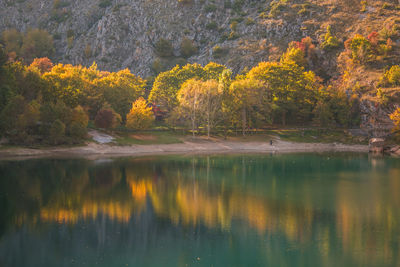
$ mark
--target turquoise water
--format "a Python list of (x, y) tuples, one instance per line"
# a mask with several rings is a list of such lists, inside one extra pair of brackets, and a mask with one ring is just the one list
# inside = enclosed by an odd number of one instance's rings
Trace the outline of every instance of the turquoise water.
[(239, 155), (192, 156), (171, 156), (93, 160), (75, 159), (40, 159), (20, 161), (0, 161), (0, 266), (206, 266), (397, 266), (400, 261), (400, 158), (377, 158), (362, 154), (337, 153), (333, 154)]

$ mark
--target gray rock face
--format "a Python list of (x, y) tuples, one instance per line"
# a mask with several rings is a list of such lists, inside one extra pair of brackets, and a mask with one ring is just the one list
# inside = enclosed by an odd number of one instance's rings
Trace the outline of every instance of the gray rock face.
[[(272, 19), (262, 19), (259, 15), (261, 10), (268, 5), (268, 1), (245, 1), (239, 12), (224, 6), (224, 1), (218, 1), (214, 4), (199, 0), (195, 0), (188, 4), (181, 4), (176, 0), (110, 0), (107, 6), (107, 1), (93, 0), (2, 0), (0, 4), (0, 31), (9, 28), (15, 28), (21, 31), (26, 31), (29, 27), (46, 29), (54, 36), (56, 49), (55, 61), (66, 63), (91, 65), (95, 60), (100, 69), (116, 71), (128, 67), (133, 73), (146, 77), (152, 73), (151, 67), (157, 56), (154, 51), (154, 45), (161, 38), (169, 40), (173, 43), (175, 57), (181, 57), (179, 48), (182, 38), (186, 37), (193, 40), (198, 49), (198, 53), (186, 60), (191, 63), (195, 62), (206, 65), (209, 61), (215, 61), (226, 64), (236, 72), (247, 66), (253, 66), (263, 60), (268, 60), (271, 53), (271, 46), (276, 44), (286, 47), (289, 41), (298, 40), (308, 34), (302, 30), (303, 25), (301, 17), (290, 20), (278, 18)], [(215, 60), (212, 55), (212, 48), (217, 44), (230, 52), (221, 58)], [(230, 24), (235, 18), (239, 21), (235, 34), (237, 38), (225, 39), (230, 33)], [(215, 28), (206, 25), (216, 24)], [(105, 3), (101, 8), (100, 1)]]
[(393, 127), (393, 123), (390, 119), (389, 115), (396, 109), (395, 105), (384, 106), (372, 101), (365, 100), (360, 103), (361, 115), (361, 128), (369, 133), (369, 136), (374, 137), (386, 137), (391, 131)]

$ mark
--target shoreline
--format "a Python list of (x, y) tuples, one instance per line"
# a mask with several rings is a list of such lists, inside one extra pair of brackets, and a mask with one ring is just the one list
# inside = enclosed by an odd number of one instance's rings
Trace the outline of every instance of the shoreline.
[(172, 144), (144, 145), (137, 145), (121, 146), (105, 144), (89, 143), (83, 146), (73, 147), (53, 147), (42, 149), (18, 148), (8, 148), (0, 149), (0, 160), (21, 159), (55, 157), (101, 158), (110, 157), (118, 157), (139, 156), (177, 154), (211, 154), (260, 153), (296, 153), (307, 152), (311, 153), (332, 152), (349, 152), (368, 153), (369, 149), (368, 145), (352, 145), (336, 143), (301, 143), (276, 140), (272, 146), (267, 142), (253, 142), (231, 141), (217, 140), (219, 141), (203, 140), (195, 140)]

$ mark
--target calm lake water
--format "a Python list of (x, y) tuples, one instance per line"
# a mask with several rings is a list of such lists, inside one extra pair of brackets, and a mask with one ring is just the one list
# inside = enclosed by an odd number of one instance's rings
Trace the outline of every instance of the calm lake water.
[(40, 159), (21, 161), (0, 161), (0, 266), (109, 266), (347, 266), (400, 266), (400, 158), (376, 158), (363, 154), (326, 154), (172, 156), (92, 160), (76, 159)]

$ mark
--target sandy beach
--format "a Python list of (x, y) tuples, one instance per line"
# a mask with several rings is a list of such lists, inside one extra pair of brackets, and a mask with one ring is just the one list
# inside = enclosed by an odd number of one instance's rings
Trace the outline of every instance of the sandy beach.
[(100, 144), (91, 142), (83, 146), (73, 147), (53, 147), (40, 149), (20, 148), (6, 148), (0, 149), (0, 159), (23, 158), (52, 157), (79, 157), (92, 158), (149, 155), (176, 154), (205, 154), (228, 153), (284, 153), (307, 152), (355, 152), (368, 153), (368, 145), (351, 145), (335, 143), (300, 143), (278, 140), (274, 140), (273, 145), (268, 142), (252, 142), (198, 139), (200, 140), (183, 141), (183, 143), (171, 144), (145, 145), (138, 145), (120, 146), (109, 144)]

